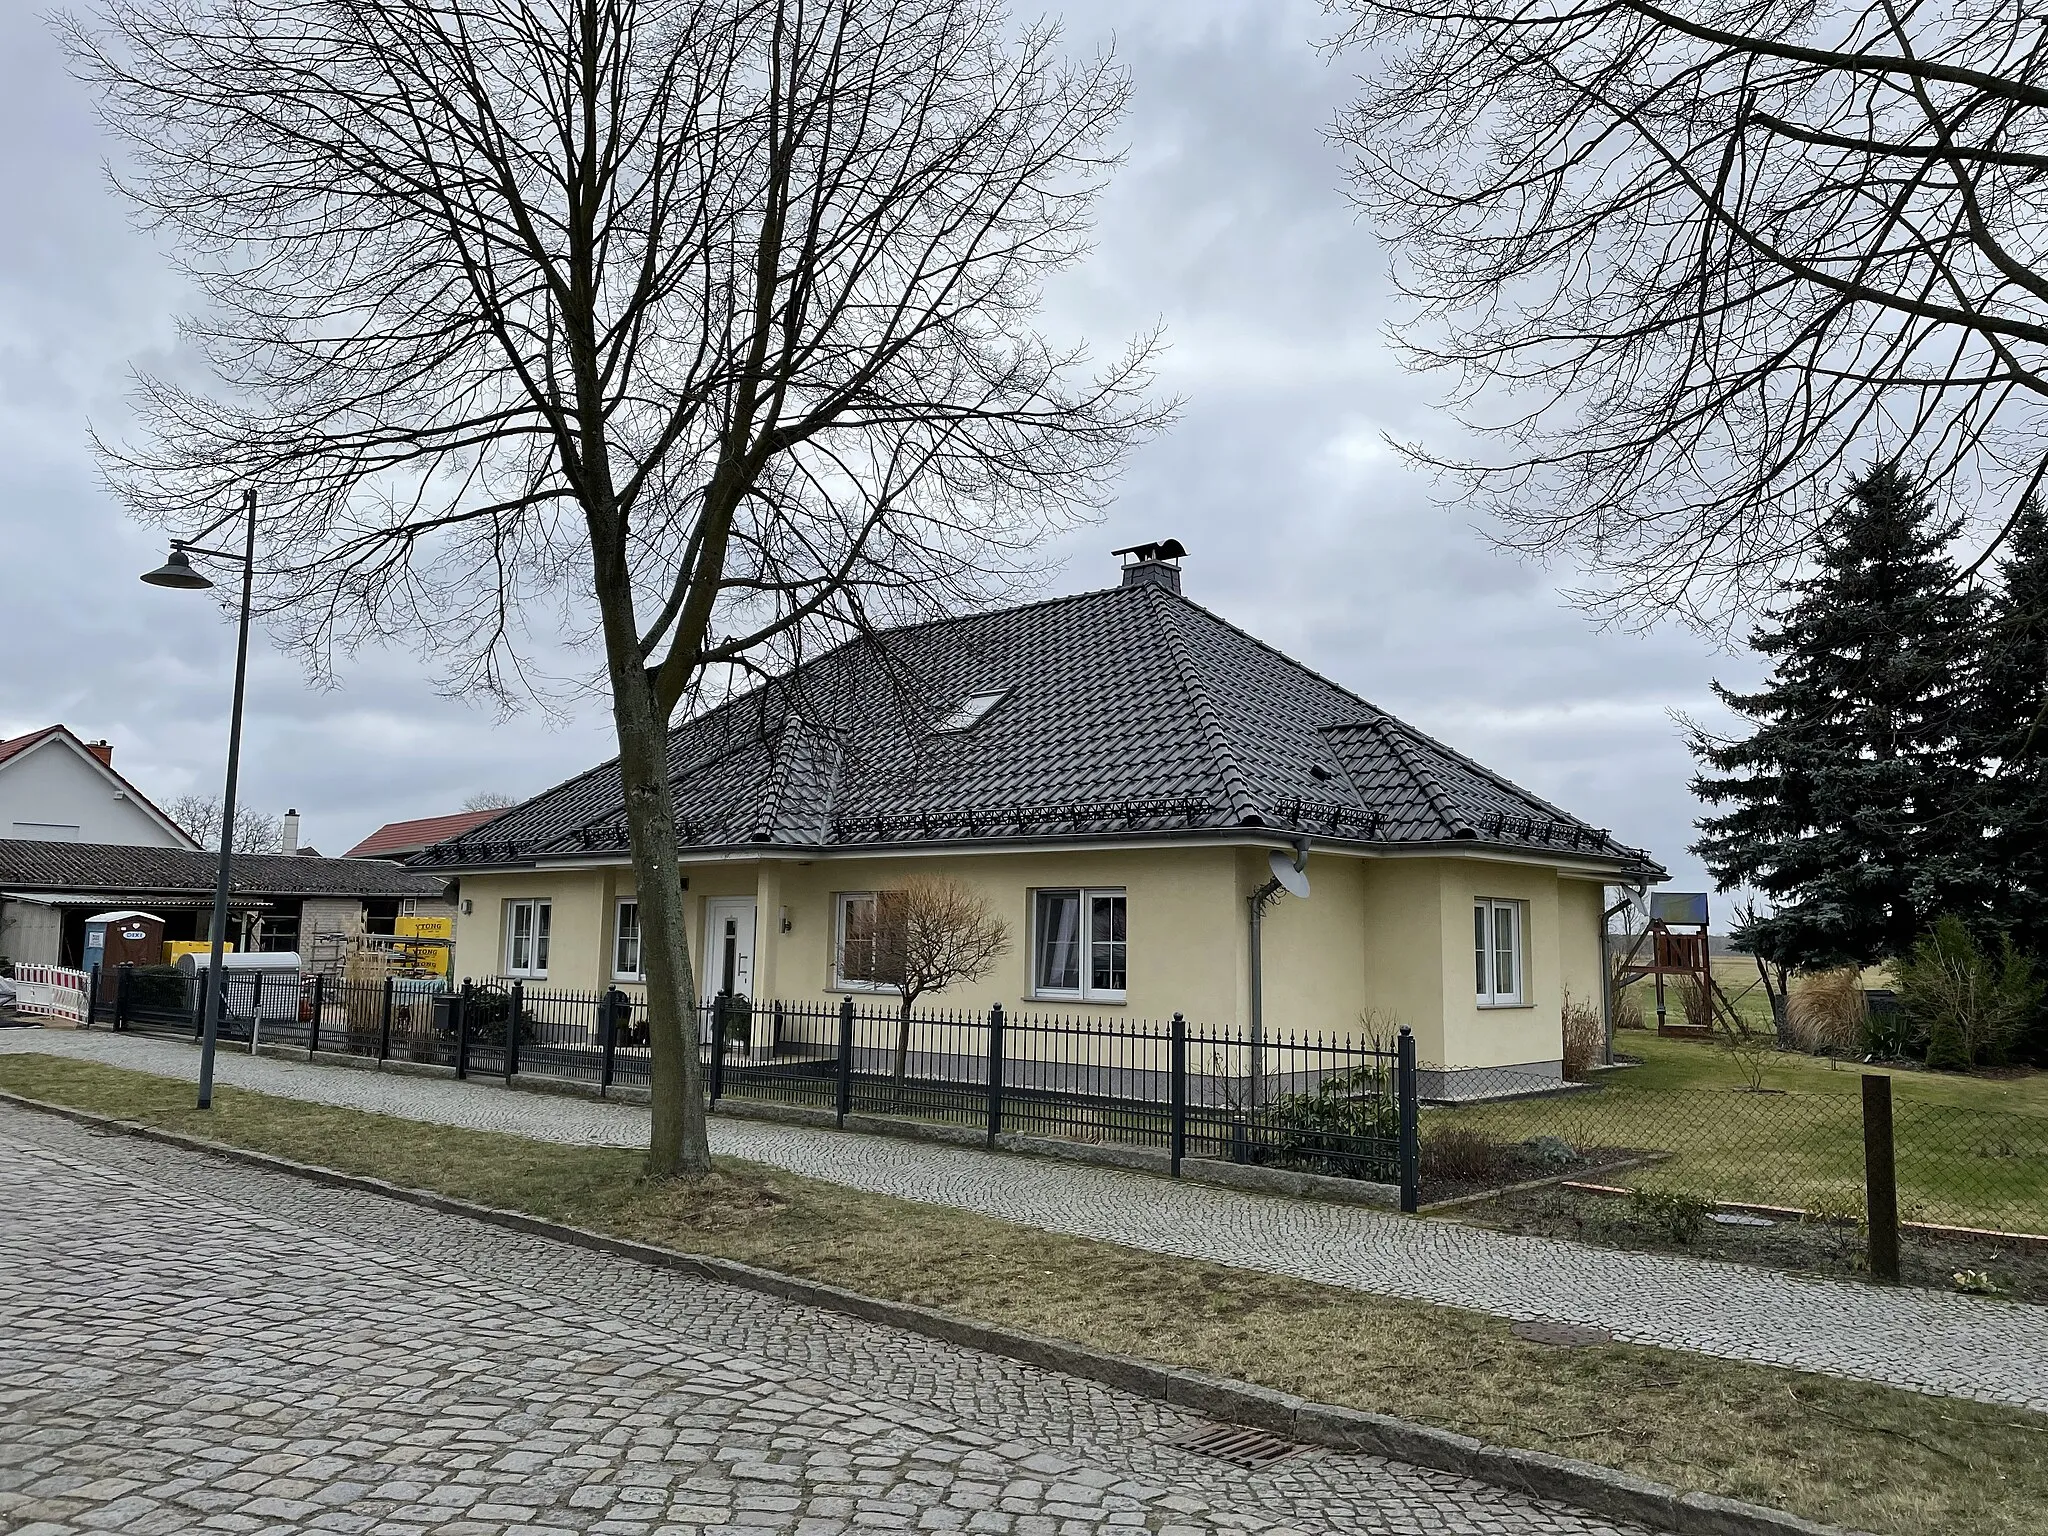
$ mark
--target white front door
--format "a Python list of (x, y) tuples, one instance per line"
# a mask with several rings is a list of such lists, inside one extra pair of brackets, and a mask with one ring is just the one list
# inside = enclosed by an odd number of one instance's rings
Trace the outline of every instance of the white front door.
[(701, 991), (707, 1002), (723, 993), (738, 997), (751, 997), (753, 992), (756, 915), (756, 901), (752, 898), (709, 898), (705, 901), (706, 931)]

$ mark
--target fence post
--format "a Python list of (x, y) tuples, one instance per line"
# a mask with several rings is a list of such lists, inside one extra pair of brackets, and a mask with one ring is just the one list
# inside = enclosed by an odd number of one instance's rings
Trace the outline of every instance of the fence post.
[(132, 965), (125, 963), (117, 968), (114, 1027), (117, 1032), (128, 1029), (128, 1014)]
[(715, 1106), (723, 1096), (723, 1074), (728, 1006), (728, 994), (721, 992), (711, 1002), (711, 1052), (709, 1066), (709, 1091), (711, 1104)]
[(1170, 1172), (1175, 1179), (1181, 1176), (1187, 1141), (1186, 1023), (1183, 1015), (1177, 1011), (1172, 1018), (1170, 1041), (1171, 1112), (1170, 1127)]
[(512, 985), (504, 1048), (504, 1079), (508, 1085), (518, 1071), (519, 1027), (523, 1008), (523, 980), (515, 979)]
[(324, 974), (316, 972), (313, 977), (313, 994), (308, 1047), (309, 1059), (319, 1051), (320, 1032), (324, 1006)]
[(378, 1060), (382, 1062), (389, 1059), (394, 1006), (395, 978), (387, 973), (383, 982), (379, 1036)]
[(86, 1007), (85, 1026), (89, 1029), (95, 1027), (98, 1021), (99, 998), (101, 982), (101, 967), (95, 966), (90, 970)]
[(250, 1012), (251, 1029), (248, 1052), (252, 1056), (256, 1055), (260, 1035), (262, 992), (264, 972), (257, 970), (252, 973)]
[(474, 983), (466, 978), (455, 1001), (457, 1020), (456, 1058), (455, 1067), (458, 1080), (465, 1079), (467, 1074), (469, 1039), (469, 1005)]
[(600, 1081), (600, 1097), (606, 1097), (613, 1078), (617, 1027), (617, 1001), (621, 995), (617, 987), (608, 989), (601, 997), (599, 1009), (599, 1042), (601, 1054)]
[(1899, 1277), (1899, 1220), (1897, 1199), (1891, 1080), (1886, 1074), (1865, 1074), (1862, 1079), (1862, 1100), (1866, 1181), (1867, 1255), (1871, 1277), (1895, 1282)]
[(785, 1004), (780, 1000), (773, 1002), (772, 1015), (772, 1030), (769, 1053), (771, 1058), (779, 1058), (786, 1023)]
[(839, 1010), (839, 1033), (837, 1055), (837, 1076), (835, 1098), (835, 1113), (838, 1126), (843, 1129), (850, 1107), (853, 1045), (854, 1037), (854, 1004), (851, 995), (842, 998)]
[(1396, 1073), (1399, 1135), (1397, 1156), (1401, 1211), (1414, 1214), (1419, 1208), (1419, 1122), (1418, 1077), (1415, 1040), (1410, 1029), (1404, 1025), (1398, 1033)]
[(989, 1018), (989, 1038), (987, 1068), (987, 1146), (995, 1147), (1001, 1128), (1003, 1099), (1004, 1045), (1005, 1018), (1002, 1004), (992, 1005)]

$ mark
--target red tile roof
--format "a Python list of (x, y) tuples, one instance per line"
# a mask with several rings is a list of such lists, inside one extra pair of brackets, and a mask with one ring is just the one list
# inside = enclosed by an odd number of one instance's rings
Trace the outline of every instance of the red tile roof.
[(367, 858), (386, 857), (411, 852), (471, 830), (503, 813), (499, 810), (489, 809), (388, 823), (344, 854), (345, 858)]
[(27, 733), (18, 737), (0, 741), (0, 761), (3, 761), (34, 745), (53, 734), (64, 730), (64, 726), (56, 725)]

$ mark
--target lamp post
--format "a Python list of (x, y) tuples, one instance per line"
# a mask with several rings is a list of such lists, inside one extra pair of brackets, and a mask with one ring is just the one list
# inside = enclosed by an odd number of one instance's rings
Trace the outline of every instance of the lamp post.
[(185, 590), (211, 589), (215, 583), (192, 567), (188, 553), (242, 562), (242, 578), (236, 658), (217, 877), (209, 930), (210, 960), (202, 988), (202, 1044), (197, 1108), (210, 1109), (212, 1101), (214, 1057), (225, 988), (222, 970), (231, 874), (256, 534), (256, 493), (245, 489), (241, 509), (247, 520), (244, 552), (202, 548), (196, 541), (210, 536), (236, 514), (232, 512), (201, 531), (194, 540), (174, 540), (165, 565), (140, 577), (147, 584)]

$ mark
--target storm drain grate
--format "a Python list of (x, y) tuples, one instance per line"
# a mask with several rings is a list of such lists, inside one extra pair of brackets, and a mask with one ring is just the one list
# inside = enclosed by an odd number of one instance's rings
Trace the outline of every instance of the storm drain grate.
[(1272, 1465), (1303, 1453), (1308, 1447), (1261, 1430), (1223, 1423), (1203, 1423), (1167, 1439), (1166, 1443), (1204, 1456), (1245, 1467), (1258, 1468)]

